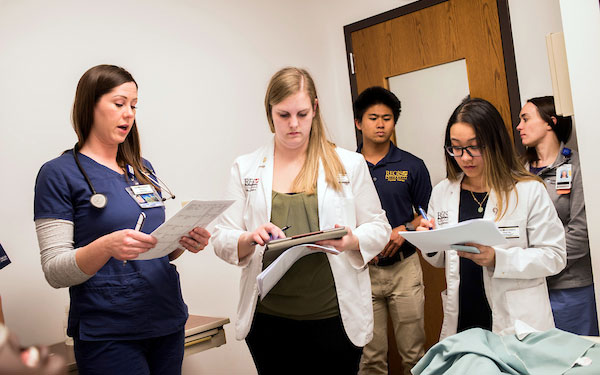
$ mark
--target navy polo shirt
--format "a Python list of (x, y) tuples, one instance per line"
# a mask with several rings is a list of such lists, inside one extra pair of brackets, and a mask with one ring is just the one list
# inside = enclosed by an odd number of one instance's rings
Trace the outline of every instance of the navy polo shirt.
[[(423, 161), (412, 154), (398, 148), (390, 140), (390, 149), (387, 155), (376, 164), (367, 162), (373, 182), (377, 191), (382, 207), (385, 211), (390, 225), (394, 228), (414, 219), (414, 212), (418, 212), (419, 205), (425, 210), (427, 209), (432, 189), (429, 173)], [(356, 151), (361, 152), (362, 146)]]

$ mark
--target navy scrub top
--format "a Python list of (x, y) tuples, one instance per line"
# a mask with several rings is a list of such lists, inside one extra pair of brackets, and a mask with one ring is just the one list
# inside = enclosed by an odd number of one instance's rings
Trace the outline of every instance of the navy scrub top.
[[(183, 301), (178, 274), (175, 268), (166, 257), (151, 260), (129, 261), (125, 264), (113, 257), (92, 277), (84, 283), (69, 287), (71, 299), (67, 333), (83, 340), (121, 340), (142, 339), (167, 335), (183, 329), (188, 316), (187, 307)], [(41, 167), (36, 180), (34, 206), (34, 219), (51, 218), (74, 222), (74, 247), (78, 248), (87, 245), (102, 236), (123, 229), (133, 229), (141, 212), (147, 215), (142, 231), (150, 233), (165, 221), (164, 207), (142, 209), (124, 189), (134, 183), (123, 175), (112, 170), (79, 153), (79, 160), (97, 192), (105, 194), (108, 200), (106, 207), (99, 209), (93, 207), (89, 202), (91, 191), (82, 174), (77, 167), (71, 149), (59, 157), (46, 163)], [(151, 164), (144, 159), (144, 165), (153, 171)]]

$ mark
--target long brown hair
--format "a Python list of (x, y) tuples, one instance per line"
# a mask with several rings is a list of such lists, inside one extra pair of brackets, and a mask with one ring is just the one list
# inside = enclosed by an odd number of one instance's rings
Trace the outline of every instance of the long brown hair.
[[(72, 113), (72, 119), (73, 127), (78, 137), (78, 148), (82, 148), (88, 138), (93, 125), (95, 107), (102, 96), (110, 92), (115, 88), (125, 83), (132, 82), (138, 87), (137, 83), (129, 72), (122, 68), (114, 65), (98, 65), (85, 72), (78, 82)], [(124, 170), (127, 164), (133, 166), (136, 179), (143, 184), (153, 184), (159, 190), (161, 189), (144, 174), (151, 172), (142, 164), (140, 141), (135, 119), (133, 125), (124, 142), (119, 144), (117, 154), (117, 163)]]
[[(327, 139), (323, 122), (318, 104), (315, 110), (315, 116), (313, 117), (306, 159), (302, 168), (293, 183), (292, 188), (294, 192), (305, 192), (309, 194), (315, 193), (318, 176), (319, 161), (323, 164), (327, 184), (340, 192), (342, 187), (338, 176), (346, 174), (345, 169), (335, 149), (335, 145)], [(306, 92), (310, 99), (311, 105), (315, 105), (317, 97), (316, 87), (312, 78), (306, 70), (293, 67), (287, 67), (274, 74), (269, 83), (265, 97), (265, 109), (271, 132), (275, 132), (272, 114), (272, 107), (288, 97), (301, 91)]]
[[(481, 149), (484, 162), (483, 176), (486, 189), (493, 189), (500, 208), (496, 216), (496, 220), (502, 218), (508, 208), (508, 199), (511, 191), (515, 189), (517, 182), (531, 180), (542, 181), (527, 171), (519, 160), (510, 137), (500, 114), (494, 106), (484, 99), (467, 97), (454, 111), (448, 122), (445, 135), (445, 146), (451, 145), (450, 134), (450, 128), (457, 123), (465, 123), (471, 125), (475, 132), (478, 145)], [(462, 170), (454, 158), (444, 152), (446, 160), (447, 178), (452, 181), (457, 182), (462, 176)]]

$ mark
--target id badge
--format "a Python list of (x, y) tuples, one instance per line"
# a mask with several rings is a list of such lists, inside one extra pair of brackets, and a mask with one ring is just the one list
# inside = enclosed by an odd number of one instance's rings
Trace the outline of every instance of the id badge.
[(159, 207), (164, 206), (162, 199), (156, 190), (153, 185), (148, 184), (143, 185), (135, 185), (127, 187), (126, 190), (129, 194), (138, 204), (142, 208), (148, 208)]
[(570, 190), (572, 181), (572, 164), (563, 164), (556, 169), (556, 191), (565, 190)]
[(498, 227), (498, 229), (503, 236), (507, 239), (515, 239), (520, 237), (520, 231), (518, 226), (504, 226), (502, 227)]

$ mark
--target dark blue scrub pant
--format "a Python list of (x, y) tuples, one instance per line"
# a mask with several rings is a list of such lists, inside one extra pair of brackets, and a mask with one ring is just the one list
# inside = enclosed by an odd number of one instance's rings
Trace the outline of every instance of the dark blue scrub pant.
[(74, 349), (79, 375), (148, 375), (152, 374), (169, 375), (180, 375), (183, 359), (185, 334), (183, 329), (173, 334), (161, 337), (138, 340), (123, 340), (89, 341), (74, 338)]
[(549, 295), (556, 328), (579, 335), (594, 336), (598, 336), (599, 330), (596, 309), (594, 286), (590, 285), (588, 286), (565, 289), (549, 289)]

